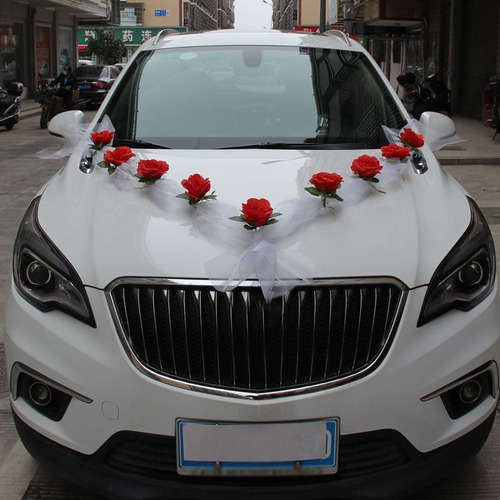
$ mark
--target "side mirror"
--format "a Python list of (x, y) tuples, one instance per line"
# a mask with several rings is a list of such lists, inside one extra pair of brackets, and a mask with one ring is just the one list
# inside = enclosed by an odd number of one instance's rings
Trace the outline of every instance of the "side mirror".
[(436, 151), (447, 145), (464, 141), (457, 135), (454, 122), (447, 116), (440, 113), (427, 111), (422, 114), (419, 121), (420, 123), (422, 133), (424, 136), (426, 144), (430, 147), (432, 151)]
[(49, 123), (48, 128), (49, 133), (69, 140), (75, 146), (79, 141), (81, 136), (81, 132), (83, 132), (85, 127), (85, 117), (83, 112), (79, 110), (71, 110), (59, 114), (52, 118)]

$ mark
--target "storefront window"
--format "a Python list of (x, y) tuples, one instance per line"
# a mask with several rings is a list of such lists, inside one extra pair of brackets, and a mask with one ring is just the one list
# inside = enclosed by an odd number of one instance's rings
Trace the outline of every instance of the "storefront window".
[(51, 78), (50, 43), (50, 27), (36, 26), (35, 29), (35, 58), (37, 75), (44, 80)]
[(24, 72), (23, 27), (23, 23), (0, 23), (0, 50), (1, 62), (0, 85), (4, 87), (12, 81), (23, 81)]
[(72, 60), (74, 43), (73, 42), (73, 34), (71, 28), (60, 28), (58, 32), (58, 43), (59, 65), (59, 72), (63, 70), (64, 66), (68, 65), (71, 67), (75, 67), (76, 65), (74, 61)]

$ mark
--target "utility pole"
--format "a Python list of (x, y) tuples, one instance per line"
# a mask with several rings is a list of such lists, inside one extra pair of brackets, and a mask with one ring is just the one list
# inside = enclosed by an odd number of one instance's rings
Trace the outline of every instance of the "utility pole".
[(326, 24), (325, 20), (326, 16), (326, 0), (321, 0), (320, 9), (320, 24), (319, 29), (320, 33), (322, 33), (327, 30), (326, 29)]

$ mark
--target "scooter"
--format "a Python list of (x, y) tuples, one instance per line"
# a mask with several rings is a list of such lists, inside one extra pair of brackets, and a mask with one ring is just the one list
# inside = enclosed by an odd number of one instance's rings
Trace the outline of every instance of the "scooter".
[(11, 82), (7, 85), (6, 89), (0, 88), (0, 126), (5, 126), (8, 130), (12, 129), (19, 120), (19, 115), (21, 110), (20, 97), (24, 89), (24, 85), (19, 82)]
[(430, 75), (422, 81), (417, 83), (415, 74), (412, 72), (406, 72), (399, 75), (397, 78), (398, 83), (402, 86), (405, 92), (404, 99), (405, 105), (414, 118), (419, 119), (422, 113), (426, 111), (432, 111), (444, 113), (451, 117), (451, 93), (447, 86), (440, 79), (441, 71)]
[[(56, 115), (65, 110), (63, 104), (63, 98), (56, 96), (56, 89), (41, 79), (34, 99), (41, 104), (42, 108), (40, 119), (40, 128), (47, 128), (49, 121)], [(71, 107), (68, 109), (75, 110), (83, 110), (90, 100), (86, 99), (81, 99), (77, 99), (72, 101)]]
[(485, 126), (496, 129), (493, 138), (494, 140), (500, 131), (500, 76), (492, 76), (489, 80), (487, 85), (483, 91), (482, 98), (482, 121)]

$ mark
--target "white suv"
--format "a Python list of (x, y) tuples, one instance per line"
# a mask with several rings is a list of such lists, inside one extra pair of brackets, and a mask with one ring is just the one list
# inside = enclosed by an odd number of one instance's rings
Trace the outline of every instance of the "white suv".
[(122, 72), (86, 133), (75, 142), (75, 132), (83, 123), (83, 114), (75, 110), (56, 116), (49, 130), (72, 141), (71, 155), (65, 168), (49, 182), (33, 201), (22, 222), (15, 245), (12, 286), (8, 296), (6, 331), (12, 408), (20, 437), (33, 456), (85, 487), (115, 499), (235, 499), (397, 498), (424, 485), (480, 450), (493, 424), (498, 393), (499, 325), (494, 245), (483, 215), (461, 187), (441, 169), (431, 150), (456, 139), (453, 122), (442, 114), (424, 113), (418, 122), (411, 119), (372, 58), (360, 45), (338, 32), (317, 35), (220, 31), (202, 34), (158, 36), (146, 42)]

